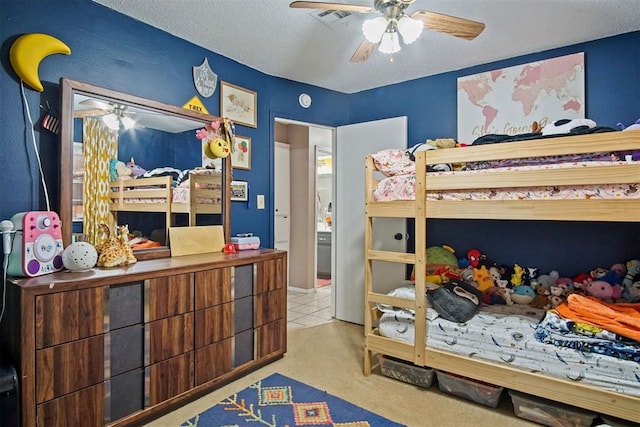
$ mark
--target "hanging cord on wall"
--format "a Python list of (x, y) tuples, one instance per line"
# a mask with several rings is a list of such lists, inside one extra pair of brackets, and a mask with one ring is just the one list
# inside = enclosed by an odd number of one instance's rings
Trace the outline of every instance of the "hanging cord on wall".
[(9, 256), (8, 255), (4, 255), (3, 266), (3, 281), (2, 298), (0, 314), (0, 323), (1, 325), (2, 321), (6, 307), (7, 280), (7, 273)]
[(49, 211), (51, 210), (48, 192), (48, 188), (45, 180), (40, 157), (38, 148), (36, 142), (35, 132), (34, 129), (34, 125), (30, 114), (28, 102), (25, 93), (24, 89), (24, 85), (22, 81), (20, 83), (21, 93), (27, 118), (29, 123), (29, 128), (31, 133), (32, 141), (36, 155), (37, 160), (40, 173), (40, 176), (43, 187), (46, 203), (46, 210)]

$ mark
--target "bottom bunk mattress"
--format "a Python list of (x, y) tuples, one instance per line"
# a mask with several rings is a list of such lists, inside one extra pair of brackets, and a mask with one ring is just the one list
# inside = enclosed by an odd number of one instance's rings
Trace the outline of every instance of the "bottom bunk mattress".
[[(605, 355), (584, 352), (539, 342), (534, 336), (537, 325), (545, 312), (526, 305), (514, 305), (510, 306), (496, 305), (482, 306), (475, 316), (465, 323), (457, 323), (442, 319), (434, 309), (427, 308), (427, 347), (511, 366), (516, 368), (591, 385), (612, 391), (640, 397), (640, 364)], [(388, 307), (382, 307), (383, 312), (378, 328), (380, 335), (412, 344), (414, 340), (414, 318), (411, 313), (400, 309), (395, 310)]]

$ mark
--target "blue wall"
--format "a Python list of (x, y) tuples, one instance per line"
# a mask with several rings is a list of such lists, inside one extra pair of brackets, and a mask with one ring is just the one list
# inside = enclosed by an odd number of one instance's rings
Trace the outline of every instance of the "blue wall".
[[(34, 122), (41, 117), (40, 105), (48, 103), (55, 109), (59, 104), (58, 82), (60, 77), (67, 77), (175, 105), (182, 105), (196, 94), (191, 75), (191, 67), (200, 64), (205, 56), (220, 79), (258, 92), (258, 129), (238, 126), (237, 133), (252, 138), (252, 170), (234, 170), (235, 178), (249, 181), (251, 194), (266, 194), (266, 210), (257, 210), (254, 202), (250, 205), (234, 202), (232, 208), (232, 232), (251, 230), (258, 234), (268, 246), (272, 245), (271, 213), (272, 195), (273, 117), (283, 117), (318, 124), (332, 126), (403, 115), (409, 118), (409, 140), (411, 145), (429, 138), (448, 137), (456, 134), (456, 79), (461, 76), (577, 52), (585, 52), (586, 72), (587, 116), (602, 125), (614, 126), (618, 122), (632, 123), (640, 116), (640, 32), (552, 50), (378, 88), (349, 95), (267, 75), (87, 0), (64, 1), (0, 0), (0, 29), (2, 69), (0, 73), (0, 143), (2, 147), (0, 199), (0, 219), (9, 217), (16, 212), (46, 208), (35, 157), (22, 104), (18, 81), (8, 61), (8, 51), (14, 40), (24, 33), (43, 32), (59, 38), (71, 48), (72, 56), (52, 55), (41, 63), (39, 75), (45, 86), (43, 94), (24, 88)], [(601, 260), (607, 265), (627, 256), (639, 256), (639, 233), (637, 225), (603, 225), (595, 230), (572, 226), (565, 238), (577, 239), (575, 247), (590, 246), (586, 253), (576, 254), (576, 269), (602, 258), (602, 243), (607, 242), (608, 259)], [(487, 223), (481, 228), (491, 242), (504, 242), (505, 232), (514, 243), (505, 248), (498, 243), (487, 243), (495, 257), (507, 262), (501, 255), (514, 256), (514, 246), (531, 255), (531, 247), (540, 248), (533, 260), (545, 268), (544, 259), (553, 245), (550, 241), (504, 224)], [(35, 124), (53, 209), (57, 211), (58, 138)], [(448, 243), (457, 244), (461, 250), (467, 250), (465, 236), (479, 224), (443, 222), (437, 233), (431, 235), (433, 244)], [(219, 114), (219, 89), (211, 98), (200, 98), (210, 114)], [(300, 92), (308, 93), (314, 98), (311, 108), (302, 110), (297, 101)], [(553, 232), (562, 233), (567, 227), (552, 228)], [(562, 241), (562, 235), (554, 235), (553, 241)]]
[[(174, 105), (183, 105), (197, 93), (193, 84), (192, 67), (201, 64), (206, 56), (219, 79), (256, 91), (258, 95), (258, 129), (237, 126), (237, 133), (252, 138), (252, 167), (251, 171), (235, 170), (233, 178), (250, 181), (252, 195), (265, 193), (267, 200), (266, 210), (257, 210), (254, 203), (250, 205), (234, 202), (232, 206), (232, 232), (251, 230), (262, 238), (266, 245), (272, 245), (270, 184), (273, 180), (272, 161), (272, 112), (276, 111), (279, 116), (332, 126), (348, 123), (348, 95), (267, 75), (87, 0), (48, 1), (2, 0), (0, 4), (0, 29), (2, 68), (0, 72), (0, 142), (2, 146), (0, 200), (0, 218), (7, 218), (17, 212), (46, 208), (35, 155), (22, 106), (19, 82), (9, 63), (8, 54), (11, 45), (21, 34), (39, 32), (59, 38), (71, 48), (71, 56), (51, 55), (41, 62), (39, 74), (46, 91), (39, 93), (25, 87), (25, 93), (34, 122), (53, 210), (58, 207), (58, 138), (40, 127), (37, 121), (43, 111), (38, 107), (47, 103), (56, 109), (59, 104), (58, 82), (62, 76)], [(213, 96), (200, 99), (211, 114), (219, 115), (219, 88)], [(304, 109), (298, 105), (298, 95), (304, 91), (315, 99), (312, 108)], [(136, 157), (139, 163), (144, 164), (142, 157)]]

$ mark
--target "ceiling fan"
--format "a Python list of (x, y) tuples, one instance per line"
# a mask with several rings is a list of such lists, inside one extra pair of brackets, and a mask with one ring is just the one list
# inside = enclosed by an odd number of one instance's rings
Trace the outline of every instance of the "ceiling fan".
[(416, 0), (374, 0), (374, 7), (338, 3), (307, 1), (295, 1), (289, 4), (291, 8), (319, 9), (365, 13), (376, 12), (382, 15), (365, 21), (362, 26), (365, 39), (357, 49), (351, 58), (350, 62), (362, 62), (368, 59), (376, 46), (381, 53), (392, 54), (400, 51), (400, 36), (405, 44), (410, 44), (418, 38), (424, 28), (448, 34), (469, 40), (476, 38), (485, 29), (485, 24), (480, 22), (430, 11), (419, 10), (409, 14), (404, 11)]
[(79, 102), (79, 106), (84, 108), (74, 108), (74, 116), (79, 117), (102, 116), (102, 119), (106, 126), (113, 130), (118, 130), (121, 126), (125, 129), (130, 129), (136, 126), (136, 120), (131, 117), (131, 113), (127, 111), (127, 105), (108, 102), (90, 98), (88, 98)]

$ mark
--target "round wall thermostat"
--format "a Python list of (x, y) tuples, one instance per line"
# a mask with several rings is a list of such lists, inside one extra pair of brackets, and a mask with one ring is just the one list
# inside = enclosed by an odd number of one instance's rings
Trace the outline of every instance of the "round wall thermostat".
[(302, 93), (299, 97), (299, 103), (303, 108), (307, 108), (310, 106), (312, 101), (311, 97), (307, 94), (306, 93)]

